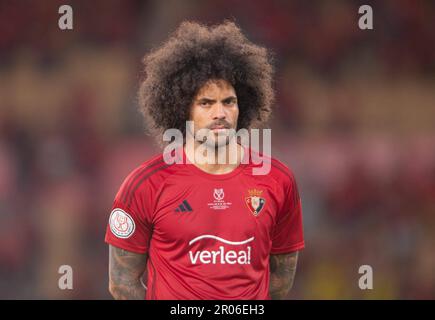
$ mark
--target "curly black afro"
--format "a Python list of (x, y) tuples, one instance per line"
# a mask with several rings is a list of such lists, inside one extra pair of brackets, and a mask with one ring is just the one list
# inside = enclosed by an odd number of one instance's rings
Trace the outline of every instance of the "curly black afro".
[(244, 36), (238, 26), (232, 22), (226, 21), (219, 25), (211, 27), (192, 22), (183, 22), (167, 42), (147, 55), (143, 58), (144, 70), (144, 76), (139, 89), (139, 101), (140, 109), (148, 123), (148, 127), (153, 135), (161, 139), (161, 135), (166, 129), (173, 128), (181, 130), (185, 135), (185, 123), (189, 118), (190, 109), (193, 99), (198, 91), (209, 79), (224, 79), (234, 87), (238, 98), (239, 114), (237, 129), (244, 128), (248, 129), (263, 126), (270, 116), (274, 95), (272, 87), (272, 77), (273, 71), (270, 54), (265, 48), (255, 45)]

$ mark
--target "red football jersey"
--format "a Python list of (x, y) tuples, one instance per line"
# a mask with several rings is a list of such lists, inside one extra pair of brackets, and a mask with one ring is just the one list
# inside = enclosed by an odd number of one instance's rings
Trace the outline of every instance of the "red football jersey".
[(180, 148), (185, 164), (166, 164), (162, 154), (138, 166), (125, 180), (115, 198), (106, 233), (105, 242), (132, 252), (148, 254), (146, 299), (269, 299), (269, 255), (294, 252), (303, 248), (304, 244), (300, 198), (294, 176), (286, 166), (274, 159), (268, 159), (271, 169), (267, 175), (254, 175), (252, 169), (262, 165), (254, 160), (257, 154), (246, 148), (243, 156), (250, 157), (248, 163), (241, 164), (230, 173), (217, 175), (206, 173), (187, 161), (184, 150)]

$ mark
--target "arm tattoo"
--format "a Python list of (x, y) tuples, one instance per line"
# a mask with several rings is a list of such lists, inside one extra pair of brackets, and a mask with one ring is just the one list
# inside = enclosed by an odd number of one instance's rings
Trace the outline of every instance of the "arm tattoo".
[(145, 290), (140, 280), (146, 268), (147, 256), (146, 254), (139, 254), (127, 251), (110, 245), (109, 248), (109, 290), (113, 297), (118, 300), (134, 299), (137, 300), (145, 298)]
[(271, 298), (275, 300), (281, 299), (285, 299), (291, 288), (292, 287), (296, 269), (298, 256), (298, 252), (294, 252), (288, 254), (270, 255), (270, 283), (269, 290)]

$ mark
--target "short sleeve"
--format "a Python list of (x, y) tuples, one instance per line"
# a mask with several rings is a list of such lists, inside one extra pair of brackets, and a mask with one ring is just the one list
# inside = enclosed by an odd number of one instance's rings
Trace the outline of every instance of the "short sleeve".
[(142, 254), (148, 252), (149, 244), (152, 232), (152, 226), (146, 204), (146, 197), (141, 196), (141, 192), (132, 188), (127, 178), (120, 188), (114, 200), (107, 224), (105, 238), (105, 242), (114, 246), (133, 252)]
[(285, 198), (281, 210), (277, 215), (275, 224), (272, 233), (272, 243), (271, 254), (278, 254), (289, 253), (303, 249), (305, 247), (303, 231), (302, 210), (301, 200), (299, 194), (296, 182), (293, 175), (291, 175), (290, 183), (288, 185), (285, 192)]

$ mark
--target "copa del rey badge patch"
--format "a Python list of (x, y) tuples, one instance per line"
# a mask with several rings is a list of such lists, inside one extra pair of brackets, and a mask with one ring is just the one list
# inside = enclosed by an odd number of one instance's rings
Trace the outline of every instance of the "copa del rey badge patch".
[(109, 223), (111, 231), (116, 237), (124, 239), (129, 238), (133, 234), (135, 229), (135, 225), (134, 221), (131, 216), (122, 209), (117, 208), (112, 211), (109, 219)]
[(248, 192), (249, 196), (245, 198), (245, 201), (249, 209), (254, 216), (258, 216), (263, 209), (265, 205), (265, 199), (261, 196), (263, 191), (262, 190), (254, 189), (249, 189)]

